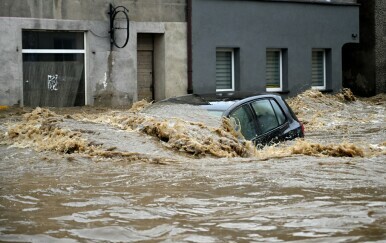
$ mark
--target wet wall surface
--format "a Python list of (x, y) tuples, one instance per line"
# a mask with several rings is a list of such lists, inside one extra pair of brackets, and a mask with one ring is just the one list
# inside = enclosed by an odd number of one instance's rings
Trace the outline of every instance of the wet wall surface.
[[(89, 148), (69, 153), (57, 150), (60, 146), (50, 146), (39, 140), (49, 141), (59, 130), (42, 130), (52, 132), (39, 137), (37, 133), (30, 133), (30, 138), (20, 135), (10, 139), (11, 128), (23, 121), (21, 110), (2, 113), (0, 159), (0, 241), (7, 242), (262, 242), (293, 241), (318, 242), (356, 242), (381, 241), (386, 240), (385, 107), (383, 98), (367, 101), (358, 100), (348, 103), (332, 98), (307, 95), (289, 102), (307, 127), (305, 142), (292, 141), (270, 148), (266, 148), (251, 156), (218, 157), (208, 153), (193, 155), (182, 147), (176, 148), (149, 133), (145, 135), (140, 126), (134, 129), (117, 125), (118, 117), (127, 115), (126, 111), (112, 111), (56, 110), (56, 116), (46, 118), (41, 124), (32, 119), (22, 125), (41, 126), (48, 118), (66, 136), (99, 143), (105, 154)], [(363, 155), (334, 156), (325, 152), (293, 153), (291, 146), (307, 146), (311, 144), (318, 144), (327, 150), (327, 145), (332, 145), (336, 149), (343, 148), (341, 143), (349, 143), (362, 150)], [(189, 135), (202, 138), (211, 133), (204, 126)], [(192, 111), (185, 120), (198, 122), (206, 119), (204, 115), (192, 116)], [(184, 113), (172, 108), (169, 113), (182, 119)], [(80, 136), (64, 133), (64, 129), (79, 133)], [(148, 113), (163, 115), (150, 107)], [(176, 121), (166, 118), (171, 126), (176, 126)], [(40, 118), (52, 114), (41, 111)], [(146, 120), (139, 124), (148, 124), (151, 120)], [(323, 114), (318, 114), (314, 109), (320, 110)], [(106, 151), (115, 152), (106, 156)]]

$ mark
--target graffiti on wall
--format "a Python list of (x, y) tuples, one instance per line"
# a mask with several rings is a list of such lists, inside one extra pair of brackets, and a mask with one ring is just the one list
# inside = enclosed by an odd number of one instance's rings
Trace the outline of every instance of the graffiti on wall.
[(48, 75), (48, 90), (53, 91), (57, 91), (58, 89), (58, 75), (56, 74), (54, 75)]

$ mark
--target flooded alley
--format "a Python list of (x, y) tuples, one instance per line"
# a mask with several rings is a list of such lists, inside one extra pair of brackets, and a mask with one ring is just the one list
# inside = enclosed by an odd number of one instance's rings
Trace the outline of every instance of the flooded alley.
[(183, 105), (137, 103), (131, 109), (83, 108), (28, 109), (12, 108), (0, 111), (0, 241), (5, 242), (257, 242), (301, 241), (310, 242), (365, 242), (386, 240), (386, 99), (385, 94), (366, 99), (353, 97), (348, 91), (333, 95), (326, 95), (316, 91), (307, 91), (287, 101), (306, 128), (305, 138), (256, 149), (250, 142), (238, 139), (227, 123), (209, 115), (198, 107)]

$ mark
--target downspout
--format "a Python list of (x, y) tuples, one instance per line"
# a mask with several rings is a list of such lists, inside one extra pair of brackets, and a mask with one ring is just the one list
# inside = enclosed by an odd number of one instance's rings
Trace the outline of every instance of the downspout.
[(187, 47), (187, 52), (188, 78), (188, 82), (187, 93), (189, 94), (193, 93), (192, 74), (192, 0), (187, 0)]

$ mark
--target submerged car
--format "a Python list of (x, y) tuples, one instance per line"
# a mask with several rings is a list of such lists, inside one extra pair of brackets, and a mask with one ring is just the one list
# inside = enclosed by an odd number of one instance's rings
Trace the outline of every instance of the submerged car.
[(304, 137), (304, 128), (302, 124), (297, 118), (293, 111), (281, 96), (273, 94), (257, 94), (234, 92), (225, 92), (221, 93), (209, 94), (196, 95), (198, 94), (189, 95), (168, 99), (169, 102), (178, 103), (182, 103), (194, 105), (198, 105), (207, 110), (210, 114), (221, 117), (222, 116), (230, 118), (235, 130), (241, 133), (245, 139), (253, 141), (257, 146), (264, 145), (281, 141), (293, 139), (299, 137)]

